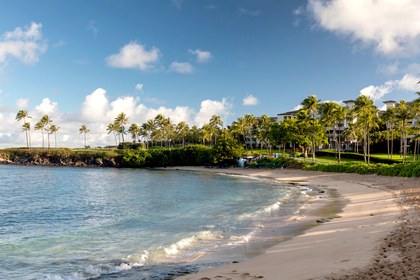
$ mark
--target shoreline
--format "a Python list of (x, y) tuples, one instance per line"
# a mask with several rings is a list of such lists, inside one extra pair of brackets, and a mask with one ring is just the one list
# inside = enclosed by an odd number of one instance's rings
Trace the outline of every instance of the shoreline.
[[(299, 170), (258, 169), (260, 170), (238, 168), (228, 169), (219, 169), (199, 167), (175, 167), (167, 169), (241, 175), (253, 177), (268, 178), (280, 182), (324, 187), (329, 190), (336, 190), (339, 196), (346, 201), (341, 213), (337, 216), (308, 229), (301, 234), (280, 243), (266, 250), (263, 254), (245, 261), (203, 270), (195, 274), (189, 274), (176, 278), (177, 280), (242, 279), (279, 279), (279, 275), (284, 279), (339, 279), (342, 274), (350, 275), (357, 269), (369, 267), (380, 248), (386, 235), (396, 229), (402, 213), (402, 208), (397, 203), (395, 194), (391, 192), (391, 188), (387, 188), (383, 178), (376, 175), (366, 175), (312, 172)], [(313, 219), (321, 214), (311, 212), (304, 218)], [(386, 182), (399, 181), (394, 178), (388, 176)], [(413, 180), (406, 180), (415, 185), (419, 184)], [(373, 276), (365, 279), (374, 279)]]

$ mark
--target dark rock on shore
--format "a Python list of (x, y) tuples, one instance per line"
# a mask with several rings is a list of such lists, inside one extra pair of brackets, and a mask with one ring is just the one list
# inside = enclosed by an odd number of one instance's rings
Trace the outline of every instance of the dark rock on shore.
[(120, 167), (119, 163), (113, 158), (102, 158), (88, 157), (84, 159), (73, 159), (69, 157), (62, 158), (57, 156), (44, 157), (29, 155), (27, 156), (15, 157), (11, 159), (3, 157), (0, 157), (0, 164), (24, 165), (47, 166), (63, 166), (86, 167)]

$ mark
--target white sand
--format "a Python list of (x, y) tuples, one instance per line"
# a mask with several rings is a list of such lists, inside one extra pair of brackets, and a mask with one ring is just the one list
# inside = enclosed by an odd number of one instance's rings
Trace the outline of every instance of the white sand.
[(391, 193), (372, 187), (371, 183), (363, 182), (363, 176), (350, 174), (342, 174), (311, 172), (296, 170), (236, 169), (219, 169), (196, 167), (180, 167), (176, 169), (196, 171), (230, 173), (251, 176), (260, 176), (286, 182), (303, 182), (309, 185), (321, 185), (330, 189), (334, 189), (348, 202), (339, 217), (308, 230), (303, 234), (281, 243), (267, 250), (264, 254), (244, 262), (203, 270), (196, 274), (187, 275), (177, 278), (177, 280), (210, 279), (267, 279), (271, 280), (286, 279), (315, 279), (335, 273), (341, 273), (368, 265), (381, 241), (386, 234), (394, 228), (398, 220), (401, 210)]

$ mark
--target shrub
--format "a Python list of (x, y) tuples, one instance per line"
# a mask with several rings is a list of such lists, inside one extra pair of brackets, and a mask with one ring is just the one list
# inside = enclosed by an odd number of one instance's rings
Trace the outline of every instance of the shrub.
[(303, 169), (307, 170), (329, 172), (344, 172), (348, 173), (369, 174), (376, 174), (384, 176), (416, 177), (420, 176), (420, 162), (407, 164), (368, 164), (361, 162), (356, 163), (329, 164), (322, 164), (308, 165)]
[(275, 167), (286, 168), (301, 169), (306, 165), (303, 161), (293, 158), (280, 156), (280, 157), (275, 158), (271, 157), (267, 157), (263, 159), (259, 160), (255, 163), (250, 165), (252, 167)]
[(141, 151), (127, 150), (122, 153), (119, 157), (119, 161), (121, 166), (124, 167), (144, 167), (146, 166), (146, 162), (150, 159), (151, 155), (147, 152), (145, 151)]
[(183, 148), (174, 148), (170, 149), (164, 148), (154, 148), (147, 151), (139, 150), (126, 150), (122, 151), (118, 159), (122, 167), (153, 167), (176, 166), (191, 166), (204, 165), (210, 163), (212, 149), (201, 145), (190, 145)]
[(124, 142), (123, 142), (119, 144), (118, 147), (119, 150), (124, 149), (122, 150), (128, 149), (137, 150), (141, 150), (145, 148), (145, 145), (142, 143)]

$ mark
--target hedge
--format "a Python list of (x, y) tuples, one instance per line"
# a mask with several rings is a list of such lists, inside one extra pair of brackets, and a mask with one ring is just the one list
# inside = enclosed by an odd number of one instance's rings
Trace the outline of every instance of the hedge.
[(127, 150), (121, 151), (118, 160), (122, 167), (154, 167), (177, 166), (193, 166), (206, 165), (211, 163), (212, 154), (211, 156), (212, 149), (202, 145), (190, 145), (183, 148), (174, 148), (170, 149), (164, 148), (156, 148), (147, 150)]
[(352, 163), (330, 164), (324, 164), (306, 165), (303, 169), (312, 171), (335, 172), (355, 173), (362, 174), (375, 174), (385, 176), (414, 177), (420, 177), (420, 162), (416, 162), (407, 164), (374, 164), (368, 164), (361, 162), (357, 163)]

